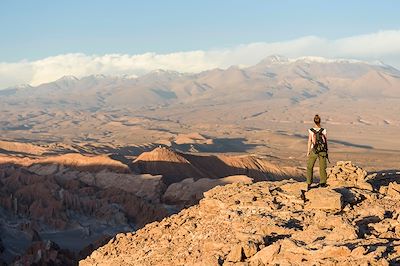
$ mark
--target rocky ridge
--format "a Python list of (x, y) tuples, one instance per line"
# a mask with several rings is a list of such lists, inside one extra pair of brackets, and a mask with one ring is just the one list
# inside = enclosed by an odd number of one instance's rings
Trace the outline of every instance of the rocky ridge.
[[(398, 179), (399, 175), (395, 173), (390, 179), (375, 175), (368, 175), (360, 168), (353, 165), (349, 162), (341, 162), (329, 170), (329, 188), (313, 188), (308, 192), (304, 183), (291, 180), (248, 184), (240, 183), (219, 186), (205, 193), (199, 204), (184, 210), (161, 221), (149, 224), (135, 233), (127, 233), (119, 234), (80, 263), (80, 265), (255, 265), (385, 265), (395, 265), (400, 263), (400, 200), (396, 191), (398, 185), (393, 179)], [(367, 187), (363, 182), (372, 185)]]
[(132, 167), (135, 172), (143, 174), (162, 175), (165, 184), (169, 185), (173, 183), (177, 183), (189, 178), (196, 180), (204, 178), (217, 179), (229, 176), (240, 175), (246, 175), (252, 178), (256, 181), (267, 180), (277, 180), (286, 179), (292, 177), (299, 178), (303, 178), (303, 171), (294, 167), (280, 167), (256, 156), (243, 155), (239, 156), (217, 155), (202, 155), (179, 152), (167, 147), (159, 147), (149, 152), (144, 152), (133, 161)]

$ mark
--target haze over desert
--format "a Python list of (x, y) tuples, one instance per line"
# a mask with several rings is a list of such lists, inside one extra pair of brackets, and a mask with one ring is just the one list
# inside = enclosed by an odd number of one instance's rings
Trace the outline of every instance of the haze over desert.
[[(10, 26), (0, 30), (0, 35), (8, 37), (0, 46), (0, 265), (231, 265), (252, 266), (275, 265), (400, 265), (400, 33), (396, 10), (387, 3), (336, 2), (322, 4), (312, 0), (301, 3), (207, 1), (187, 4), (178, 1), (142, 3), (118, 0), (113, 3), (73, 2), (4, 3), (0, 10), (0, 22)], [(327, 130), (327, 149), (317, 153), (317, 134), (308, 130), (319, 126)], [(307, 165), (314, 154), (318, 159), (313, 170), (314, 179), (311, 185), (306, 183)], [(319, 162), (324, 159), (329, 158), (326, 170)], [(21, 43), (22, 38), (31, 44), (29, 48)], [(57, 17), (54, 10), (64, 10)]]

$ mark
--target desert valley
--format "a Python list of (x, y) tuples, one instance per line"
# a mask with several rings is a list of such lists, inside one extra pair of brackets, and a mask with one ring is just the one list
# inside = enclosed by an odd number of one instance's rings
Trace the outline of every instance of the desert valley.
[[(397, 265), (400, 260), (400, 70), (380, 62), (372, 63), (354, 60), (305, 57), (290, 59), (280, 56), (269, 56), (257, 64), (245, 67), (239, 66), (193, 73), (157, 70), (138, 77), (94, 75), (85, 77), (65, 76), (55, 81), (37, 86), (22, 85), (0, 90), (0, 263), (19, 265), (76, 265), (293, 265)], [(313, 126), (312, 119), (317, 112), (322, 118), (322, 127), (327, 128), (329, 144), (328, 188), (316, 188), (306, 191), (305, 178), (308, 129)]]

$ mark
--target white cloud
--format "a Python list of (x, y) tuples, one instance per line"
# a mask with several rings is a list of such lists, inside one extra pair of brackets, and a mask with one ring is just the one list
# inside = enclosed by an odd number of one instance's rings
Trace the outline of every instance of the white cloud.
[(53, 81), (65, 75), (73, 75), (79, 77), (95, 74), (118, 75), (140, 75), (155, 69), (166, 69), (184, 72), (197, 72), (218, 67), (225, 68), (234, 65), (251, 65), (270, 55), (277, 54), (289, 57), (316, 56), (331, 58), (349, 58), (370, 61), (379, 60), (400, 68), (400, 30), (391, 30), (333, 40), (326, 39), (313, 36), (308, 36), (288, 41), (265, 43), (252, 43), (219, 50), (180, 52), (165, 54), (146, 53), (137, 55), (117, 54), (95, 55), (87, 55), (80, 53), (59, 55), (35, 61), (24, 61), (12, 63), (0, 63), (0, 88), (23, 84), (37, 85), (43, 83)]

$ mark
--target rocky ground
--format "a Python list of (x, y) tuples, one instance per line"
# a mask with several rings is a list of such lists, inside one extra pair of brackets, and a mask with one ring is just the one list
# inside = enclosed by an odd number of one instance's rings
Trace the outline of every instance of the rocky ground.
[[(0, 258), (6, 262), (26, 265), (32, 263), (54, 263), (64, 265), (74, 264), (80, 259), (85, 257), (98, 247), (105, 244), (114, 234), (135, 230), (150, 222), (157, 221), (188, 206), (198, 203), (204, 192), (216, 186), (234, 183), (251, 183), (256, 180), (281, 180), (290, 176), (301, 178), (302, 170), (294, 167), (282, 168), (254, 156), (225, 156), (196, 155), (174, 151), (172, 148), (158, 147), (135, 158), (107, 155), (97, 155), (70, 153), (59, 155), (43, 155), (39, 153), (27, 156), (0, 155), (0, 238), (2, 242)], [(10, 147), (16, 150), (41, 151), (32, 146), (18, 145), (14, 143)]]
[(367, 175), (365, 171), (349, 162), (339, 162), (329, 170), (328, 188), (313, 187), (308, 192), (304, 183), (291, 180), (268, 182), (259, 182), (251, 184), (237, 183), (217, 187), (205, 193), (199, 204), (184, 210), (161, 221), (149, 224), (135, 233), (127, 233), (119, 234), (80, 263), (82, 265), (264, 265), (400, 265), (400, 195), (399, 172)]

